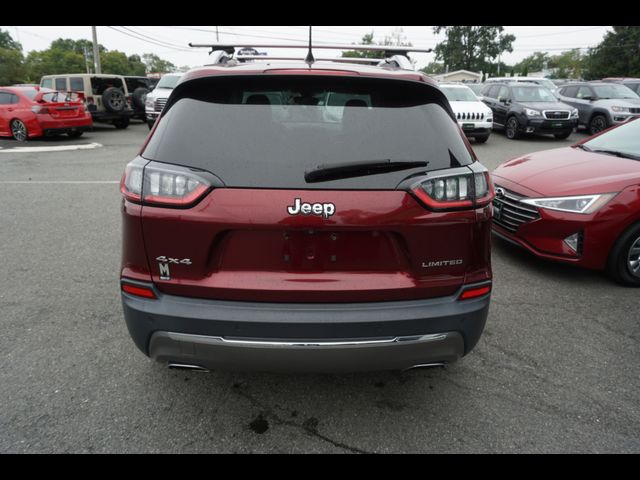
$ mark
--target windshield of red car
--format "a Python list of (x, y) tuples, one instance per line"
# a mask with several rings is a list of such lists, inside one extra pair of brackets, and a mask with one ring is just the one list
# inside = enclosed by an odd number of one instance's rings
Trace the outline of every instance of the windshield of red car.
[(619, 152), (635, 156), (640, 156), (640, 120), (634, 120), (620, 126), (594, 138), (582, 144), (590, 150), (595, 151), (602, 150)]

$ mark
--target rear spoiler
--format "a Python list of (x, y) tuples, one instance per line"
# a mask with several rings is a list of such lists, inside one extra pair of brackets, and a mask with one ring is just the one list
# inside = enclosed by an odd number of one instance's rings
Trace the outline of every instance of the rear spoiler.
[(42, 91), (41, 89), (34, 99), (37, 102), (41, 102), (44, 95), (55, 93), (61, 94), (65, 94), (68, 99), (70, 99), (65, 101), (75, 102), (76, 101), (81, 101), (85, 104), (86, 100), (84, 92), (74, 91), (56, 91), (52, 90)]

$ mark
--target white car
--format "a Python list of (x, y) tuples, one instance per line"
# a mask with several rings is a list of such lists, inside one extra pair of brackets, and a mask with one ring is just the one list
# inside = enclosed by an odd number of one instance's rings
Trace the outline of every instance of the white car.
[(181, 77), (182, 77), (182, 74), (168, 74), (163, 76), (152, 91), (147, 94), (145, 101), (145, 108), (146, 120), (150, 130), (162, 111), (171, 93)]
[(451, 106), (456, 116), (458, 123), (467, 137), (474, 138), (477, 143), (483, 143), (487, 141), (490, 135), (493, 124), (493, 115), (491, 109), (482, 102), (474, 93), (470, 88), (462, 84), (440, 84), (439, 86), (448, 99)]

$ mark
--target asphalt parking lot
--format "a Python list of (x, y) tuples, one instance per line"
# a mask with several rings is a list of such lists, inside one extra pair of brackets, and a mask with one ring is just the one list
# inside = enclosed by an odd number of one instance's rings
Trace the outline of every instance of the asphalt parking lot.
[[(22, 143), (0, 138), (0, 328), (0, 452), (186, 452), (408, 452), (415, 453), (438, 452), (609, 452), (640, 453), (640, 317), (638, 313), (639, 290), (619, 287), (602, 274), (540, 261), (500, 240), (493, 242), (494, 291), (487, 327), (475, 351), (455, 364), (442, 368), (409, 372), (336, 375), (296, 375), (177, 372), (151, 361), (136, 349), (125, 327), (119, 296), (120, 228), (120, 195), (118, 185), (124, 166), (135, 156), (148, 131), (146, 124), (134, 123), (123, 132), (106, 125), (72, 142), (63, 137)], [(490, 169), (518, 154), (570, 145), (586, 135), (577, 132), (564, 142), (548, 136), (509, 142), (502, 133), (494, 133), (486, 144), (473, 146), (481, 161)], [(41, 150), (70, 145), (83, 146), (81, 150)], [(35, 151), (15, 151), (22, 147), (42, 147)]]

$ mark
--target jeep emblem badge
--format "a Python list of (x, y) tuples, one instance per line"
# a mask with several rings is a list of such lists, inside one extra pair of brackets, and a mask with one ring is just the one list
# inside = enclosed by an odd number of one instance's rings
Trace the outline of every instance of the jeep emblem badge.
[(326, 219), (333, 215), (336, 209), (334, 203), (302, 203), (301, 198), (296, 198), (293, 205), (287, 207), (288, 215), (296, 215), (300, 214), (305, 215), (314, 215), (321, 216)]

